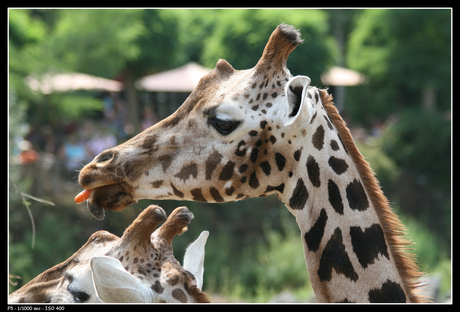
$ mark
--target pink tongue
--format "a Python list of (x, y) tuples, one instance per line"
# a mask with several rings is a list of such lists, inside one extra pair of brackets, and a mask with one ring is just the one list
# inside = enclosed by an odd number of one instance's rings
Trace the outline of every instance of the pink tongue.
[(87, 200), (90, 196), (92, 192), (92, 190), (89, 190), (85, 189), (76, 196), (74, 200), (77, 204), (79, 204)]

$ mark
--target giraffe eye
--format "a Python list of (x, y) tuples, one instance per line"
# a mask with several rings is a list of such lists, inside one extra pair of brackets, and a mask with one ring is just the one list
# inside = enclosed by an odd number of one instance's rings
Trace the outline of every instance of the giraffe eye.
[(86, 302), (89, 298), (90, 297), (87, 293), (79, 291), (73, 290), (71, 286), (69, 283), (68, 290), (71, 294), (72, 295), (75, 302), (78, 303), (82, 303)]
[(89, 295), (83, 292), (76, 292), (71, 294), (74, 296), (74, 300), (78, 303), (82, 303), (86, 302), (89, 298)]
[(212, 125), (220, 134), (224, 135), (224, 136), (229, 134), (237, 128), (241, 122), (242, 121), (228, 120), (224, 120), (220, 119), (215, 116), (214, 117), (210, 117), (208, 120), (208, 124)]

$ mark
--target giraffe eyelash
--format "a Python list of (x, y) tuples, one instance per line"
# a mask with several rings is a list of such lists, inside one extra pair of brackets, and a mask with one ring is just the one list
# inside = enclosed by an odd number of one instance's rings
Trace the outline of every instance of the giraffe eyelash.
[(216, 104), (216, 106), (209, 108), (203, 111), (203, 115), (208, 116), (215, 116), (217, 109), (218, 106)]

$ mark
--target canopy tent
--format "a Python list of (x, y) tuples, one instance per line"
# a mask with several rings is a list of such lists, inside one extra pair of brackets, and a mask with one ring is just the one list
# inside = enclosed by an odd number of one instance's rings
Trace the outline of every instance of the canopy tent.
[(140, 90), (150, 91), (171, 92), (192, 92), (202, 77), (212, 70), (190, 61), (190, 63), (175, 69), (151, 75), (142, 78), (136, 82), (136, 88)]
[(367, 77), (361, 73), (348, 69), (341, 67), (333, 66), (325, 73), (321, 74), (321, 80), (324, 85), (329, 86), (354, 86), (367, 83)]
[(25, 78), (25, 82), (32, 90), (40, 92), (44, 94), (49, 94), (55, 92), (65, 92), (77, 90), (95, 90), (119, 92), (123, 89), (122, 83), (117, 81), (80, 73), (68, 73), (64, 74), (49, 74), (39, 77), (32, 75), (30, 75)]
[[(123, 85), (121, 82), (81, 73), (66, 73), (64, 74), (47, 74), (40, 77), (30, 75), (25, 78), (25, 82), (32, 90), (47, 94), (55, 92), (64, 92), (78, 90), (96, 90), (118, 92), (122, 91)], [(136, 82), (136, 88), (140, 90), (150, 91), (171, 92), (192, 92), (202, 77), (212, 70), (193, 62), (191, 62), (183, 66), (167, 71), (143, 77)], [(334, 66), (327, 72), (321, 75), (321, 79), (324, 85), (335, 86), (353, 86), (366, 83), (368, 79), (365, 75), (352, 70), (341, 67)]]
[[(95, 90), (119, 92), (123, 89), (123, 84), (118, 81), (103, 78), (81, 73), (67, 73), (63, 74), (49, 74), (39, 77), (31, 75), (25, 78), (25, 82), (32, 90), (47, 94), (55, 92), (64, 92), (78, 90)], [(167, 71), (143, 77), (136, 82), (136, 88), (140, 90), (150, 91), (171, 92), (192, 92), (202, 77), (212, 70), (193, 62), (191, 62), (183, 66)], [(366, 83), (368, 78), (364, 75), (355, 71), (341, 67), (334, 66), (327, 72), (321, 75), (321, 79), (324, 85), (335, 86), (353, 86)]]

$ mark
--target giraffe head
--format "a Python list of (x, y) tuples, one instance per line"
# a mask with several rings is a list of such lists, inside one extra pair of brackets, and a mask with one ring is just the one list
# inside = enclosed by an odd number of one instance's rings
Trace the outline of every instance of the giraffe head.
[(80, 171), (79, 182), (89, 196), (88, 208), (96, 218), (104, 217), (104, 209), (119, 210), (140, 199), (174, 199), (207, 202), (226, 202), (276, 193), (295, 217), (300, 229), (309, 276), (319, 302), (422, 302), (416, 291), (419, 271), (411, 257), (403, 252), (408, 242), (400, 235), (402, 231), (398, 219), (392, 212), (368, 164), (358, 150), (345, 124), (332, 103), (332, 97), (325, 91), (309, 86), (311, 80), (305, 76), (292, 76), (286, 66), (287, 57), (301, 41), (299, 33), (293, 27), (281, 24), (271, 35), (260, 59), (253, 69), (235, 70), (226, 60), (219, 60), (213, 70), (201, 79), (195, 90), (174, 114), (121, 145), (103, 152)]
[[(64, 262), (47, 270), (10, 295), (9, 302), (37, 303), (42, 302), (50, 303), (59, 302), (75, 303), (88, 302), (142, 302), (146, 303), (157, 302), (210, 302), (202, 291), (203, 277), (204, 247), (209, 233), (205, 230), (186, 250), (183, 268), (173, 255), (172, 241), (175, 236), (186, 231), (189, 223), (193, 218), (193, 214), (185, 207), (176, 208), (167, 219), (164, 210), (160, 207), (151, 205), (141, 213), (120, 238), (105, 231), (100, 231), (93, 234), (84, 246)], [(162, 221), (166, 221), (161, 227), (153, 231)]]
[[(314, 115), (314, 96), (318, 101), (319, 91), (307, 93), (310, 80), (307, 76), (292, 76), (286, 66), (287, 57), (301, 41), (299, 32), (290, 26), (281, 23), (272, 34), (259, 61), (254, 68), (246, 70), (236, 70), (225, 60), (219, 60), (213, 70), (201, 79), (194, 91), (174, 114), (141, 133), (123, 144), (103, 152), (81, 170), (79, 177), (79, 184), (89, 192), (88, 209), (97, 218), (104, 218), (104, 209), (119, 210), (140, 199), (172, 199), (208, 202), (225, 202), (283, 192), (285, 184), (280, 182), (292, 175), (293, 165), (292, 160), (302, 151), (295, 151), (291, 145), (295, 138), (306, 135), (305, 127)], [(286, 156), (291, 152), (294, 157)]]

